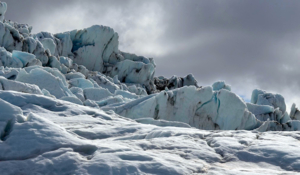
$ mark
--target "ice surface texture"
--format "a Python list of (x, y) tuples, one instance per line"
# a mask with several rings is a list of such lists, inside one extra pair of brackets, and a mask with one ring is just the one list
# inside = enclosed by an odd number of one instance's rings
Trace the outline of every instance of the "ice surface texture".
[[(21, 24), (4, 19), (0, 24), (0, 62), (1, 90), (10, 90), (34, 94), (38, 94), (100, 109), (107, 111), (112, 110), (118, 114), (134, 119), (146, 118), (142, 121), (158, 120), (179, 121), (200, 129), (217, 130), (238, 130), (243, 129), (250, 130), (259, 128), (264, 122), (273, 123), (284, 128), (283, 124), (300, 119), (295, 104), (288, 115), (284, 99), (280, 94), (268, 93), (262, 90), (255, 89), (252, 94), (251, 103), (246, 103), (237, 95), (231, 92), (231, 86), (222, 81), (217, 81), (211, 86), (199, 87), (195, 78), (190, 74), (185, 77), (174, 76), (168, 79), (164, 77), (154, 77), (156, 66), (152, 58), (148, 58), (120, 51), (118, 47), (118, 35), (112, 28), (97, 25), (81, 30), (74, 30), (62, 33), (54, 34), (47, 32), (42, 32), (35, 34), (31, 34), (32, 27), (26, 24)], [(4, 14), (7, 8), (5, 3), (1, 3), (0, 11)], [(272, 127), (264, 127), (268, 130), (279, 130)], [(298, 127), (288, 127), (294, 130)]]
[(138, 174), (195, 174), (200, 173), (217, 174), (295, 174), (300, 171), (300, 146), (299, 142), (300, 132), (266, 132), (262, 133), (257, 131), (208, 131), (191, 128), (186, 124), (179, 122), (171, 122), (155, 120), (137, 119), (137, 122), (117, 115), (111, 111), (106, 113), (101, 110), (83, 106), (40, 95), (8, 91), (0, 91), (0, 106), (2, 110), (0, 114), (1, 137), (0, 144), (0, 172), (5, 175), (16, 174)]
[(184, 77), (173, 76), (169, 79), (161, 76), (154, 77), (156, 66), (153, 59), (120, 51), (118, 47), (118, 34), (111, 28), (97, 25), (84, 29), (55, 34), (47, 32), (31, 34), (32, 27), (26, 24), (21, 24), (4, 19), (7, 4), (0, 1), (0, 156), (0, 174), (50, 174), (97, 174), (195, 174), (199, 173), (216, 174), (294, 174), (300, 171), (300, 144), (300, 112), (294, 103), (289, 114), (282, 95), (269, 93), (258, 89), (253, 90), (251, 102), (247, 103), (231, 90), (231, 86), (222, 81), (217, 81), (211, 86), (199, 87), (192, 73)]

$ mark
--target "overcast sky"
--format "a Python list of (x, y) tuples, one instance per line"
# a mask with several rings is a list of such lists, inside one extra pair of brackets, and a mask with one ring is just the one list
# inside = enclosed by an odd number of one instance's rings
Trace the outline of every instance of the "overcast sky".
[(55, 33), (76, 29), (81, 29), (96, 24), (109, 26), (119, 33), (120, 50), (154, 58), (157, 65), (156, 76), (163, 75), (167, 77), (174, 75), (183, 76), (191, 72), (196, 78), (199, 85), (209, 85), (218, 80), (224, 80), (232, 86), (232, 91), (249, 100), (253, 89), (258, 88), (284, 95), (289, 108), (294, 101), (300, 107), (300, 9), (300, 0), (294, 0), (202, 0), (153, 0), (149, 1), (135, 0), (113, 0), (107, 1), (93, 0), (7, 0), (8, 8), (5, 18), (22, 23), (27, 23), (33, 26), (33, 34), (42, 31), (47, 31)]

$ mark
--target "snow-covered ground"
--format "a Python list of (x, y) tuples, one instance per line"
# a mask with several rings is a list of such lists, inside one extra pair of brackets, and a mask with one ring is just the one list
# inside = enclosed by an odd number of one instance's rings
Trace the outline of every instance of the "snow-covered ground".
[(153, 59), (124, 52), (118, 49), (118, 35), (112, 28), (97, 25), (84, 29), (55, 34), (44, 32), (31, 34), (32, 27), (26, 24), (20, 24), (3, 18), (7, 9), (6, 3), (0, 1), (0, 171), (0, 175), (29, 174), (176, 174), (295, 174), (300, 171), (300, 111), (294, 103), (290, 111), (286, 107), (284, 96), (257, 89), (253, 90), (251, 102), (247, 103), (231, 90), (231, 86), (222, 81), (217, 81), (211, 86), (203, 87), (199, 85), (191, 73), (185, 77), (154, 77), (156, 64)]
[[(294, 174), (300, 170), (300, 132), (276, 132), (238, 131), (205, 131), (181, 125), (181, 127), (172, 127), (172, 123), (165, 127), (138, 123), (133, 120), (119, 116), (112, 111), (105, 112), (101, 110), (74, 104), (40, 95), (35, 95), (9, 91), (0, 91), (0, 107), (5, 110), (0, 114), (1, 126), (5, 128), (0, 140), (0, 174), (171, 174), (195, 174), (199, 173), (212, 174)], [(4, 122), (4, 117), (9, 122)]]

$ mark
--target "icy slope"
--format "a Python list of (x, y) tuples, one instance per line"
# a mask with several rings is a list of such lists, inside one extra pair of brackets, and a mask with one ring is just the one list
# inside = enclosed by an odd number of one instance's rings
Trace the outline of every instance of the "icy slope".
[(176, 123), (169, 122), (170, 127), (161, 127), (153, 125), (141, 124), (117, 115), (111, 111), (106, 113), (100, 110), (73, 104), (41, 95), (33, 95), (10, 91), (0, 91), (0, 109), (6, 109), (5, 113), (0, 113), (1, 124), (0, 157), (0, 174), (126, 174), (194, 174), (198, 173), (217, 174), (278, 174), (282, 173), (293, 174), (300, 170), (300, 132), (274, 132), (262, 133), (254, 131), (207, 131), (190, 128), (176, 127)]

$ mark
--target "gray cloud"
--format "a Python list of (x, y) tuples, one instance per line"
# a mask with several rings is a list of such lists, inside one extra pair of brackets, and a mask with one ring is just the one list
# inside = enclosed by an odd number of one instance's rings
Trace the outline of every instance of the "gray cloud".
[(146, 56), (154, 57), (157, 64), (156, 75), (164, 75), (169, 77), (174, 74), (182, 76), (192, 72), (196, 77), (200, 85), (209, 85), (218, 80), (223, 80), (232, 85), (233, 91), (249, 99), (254, 88), (259, 88), (279, 93), (284, 95), (289, 106), (296, 101), (300, 106), (300, 98), (296, 97), (300, 90), (300, 67), (300, 24), (298, 20), (300, 16), (299, 6), (300, 1), (294, 0), (286, 0), (260, 1), (246, 0), (242, 1), (234, 0), (225, 1), (219, 0), (206, 0), (200, 1), (196, 0), (182, 1), (161, 0), (148, 1), (128, 0), (108, 1), (87, 0), (83, 1), (77, 0), (53, 0), (49, 1), (43, 0), (8, 0), (8, 10), (6, 18), (16, 21), (32, 24), (34, 28), (34, 32), (45, 31), (57, 32), (88, 27), (94, 24), (103, 24), (111, 27), (120, 34), (120, 49)]

